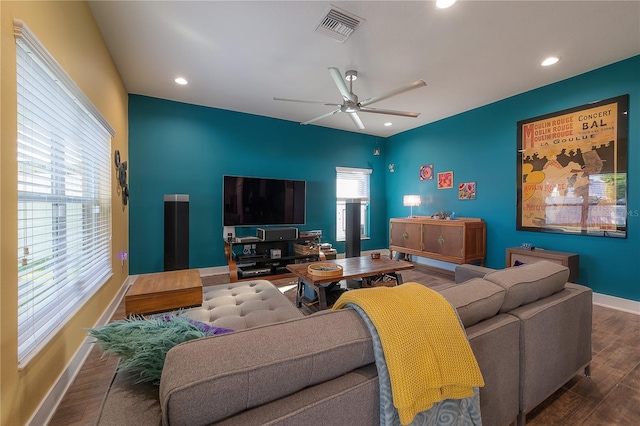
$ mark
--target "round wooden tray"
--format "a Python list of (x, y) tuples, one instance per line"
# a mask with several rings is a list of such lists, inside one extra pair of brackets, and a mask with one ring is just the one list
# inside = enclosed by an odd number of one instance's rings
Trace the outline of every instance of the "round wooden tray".
[(340, 276), (343, 274), (343, 270), (342, 266), (332, 263), (315, 263), (308, 266), (308, 273), (313, 275), (320, 276), (328, 276), (326, 277), (335, 276)]

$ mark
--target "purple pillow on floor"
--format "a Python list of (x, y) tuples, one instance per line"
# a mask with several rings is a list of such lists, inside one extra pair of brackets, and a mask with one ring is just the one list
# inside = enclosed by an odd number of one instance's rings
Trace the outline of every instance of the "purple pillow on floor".
[[(187, 318), (186, 318), (188, 322), (196, 327), (203, 332), (211, 336), (214, 335), (218, 335), (230, 333), (234, 331), (234, 330), (226, 328), (218, 327), (211, 326), (205, 323)], [(175, 317), (170, 315), (165, 315), (163, 319), (168, 322)]]

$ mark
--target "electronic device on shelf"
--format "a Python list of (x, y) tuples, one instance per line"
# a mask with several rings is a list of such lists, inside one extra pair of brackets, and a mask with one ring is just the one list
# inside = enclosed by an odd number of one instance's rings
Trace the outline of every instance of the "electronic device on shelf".
[(239, 254), (238, 256), (237, 254), (237, 259), (243, 261), (248, 261), (267, 258), (267, 256), (262, 254)]
[(262, 241), (256, 236), (247, 236), (243, 237), (236, 237), (235, 240), (236, 243), (240, 243), (257, 242)]
[(271, 268), (255, 268), (245, 269), (239, 268), (239, 272), (241, 273), (242, 277), (248, 277), (261, 275), (270, 273), (271, 272)]
[(258, 228), (257, 231), (258, 238), (263, 241), (278, 241), (293, 240), (298, 239), (298, 229), (293, 227), (281, 228)]
[(299, 238), (303, 239), (306, 238), (314, 238), (321, 237), (322, 235), (322, 231), (320, 230), (311, 230), (307, 231), (299, 231)]

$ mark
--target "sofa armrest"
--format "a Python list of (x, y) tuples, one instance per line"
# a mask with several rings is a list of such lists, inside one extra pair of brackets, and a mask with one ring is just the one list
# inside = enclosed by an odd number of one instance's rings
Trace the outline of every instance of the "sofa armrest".
[(464, 264), (456, 266), (455, 271), (455, 283), (461, 283), (467, 281), (474, 278), (482, 278), (488, 273), (496, 271), (495, 269), (469, 264)]
[(520, 320), (520, 411), (523, 416), (547, 398), (590, 363), (592, 356), (592, 290), (584, 286), (568, 283), (562, 291), (547, 297), (522, 306), (509, 312)]

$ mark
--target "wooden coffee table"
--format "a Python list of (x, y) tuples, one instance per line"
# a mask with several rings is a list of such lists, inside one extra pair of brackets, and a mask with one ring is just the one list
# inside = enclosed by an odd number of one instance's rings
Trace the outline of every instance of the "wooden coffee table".
[[(397, 272), (413, 268), (413, 264), (406, 261), (394, 260), (384, 257), (373, 259), (369, 256), (356, 257), (319, 262), (294, 264), (287, 265), (287, 269), (292, 272), (298, 277), (298, 281), (296, 303), (297, 307), (301, 307), (304, 291), (305, 284), (312, 288), (318, 297), (318, 310), (328, 309), (327, 303), (326, 294), (342, 280), (358, 278), (362, 278), (363, 282), (363, 286), (368, 286), (373, 278), (383, 275), (389, 275), (395, 278), (398, 284), (402, 284), (402, 276)], [(338, 264), (343, 268), (343, 272), (341, 276), (332, 276), (328, 277), (309, 274), (308, 267), (315, 263), (325, 263)]]
[(139, 275), (125, 296), (125, 309), (126, 315), (151, 313), (201, 305), (203, 297), (202, 283), (198, 269), (189, 270), (169, 271), (165, 272)]

